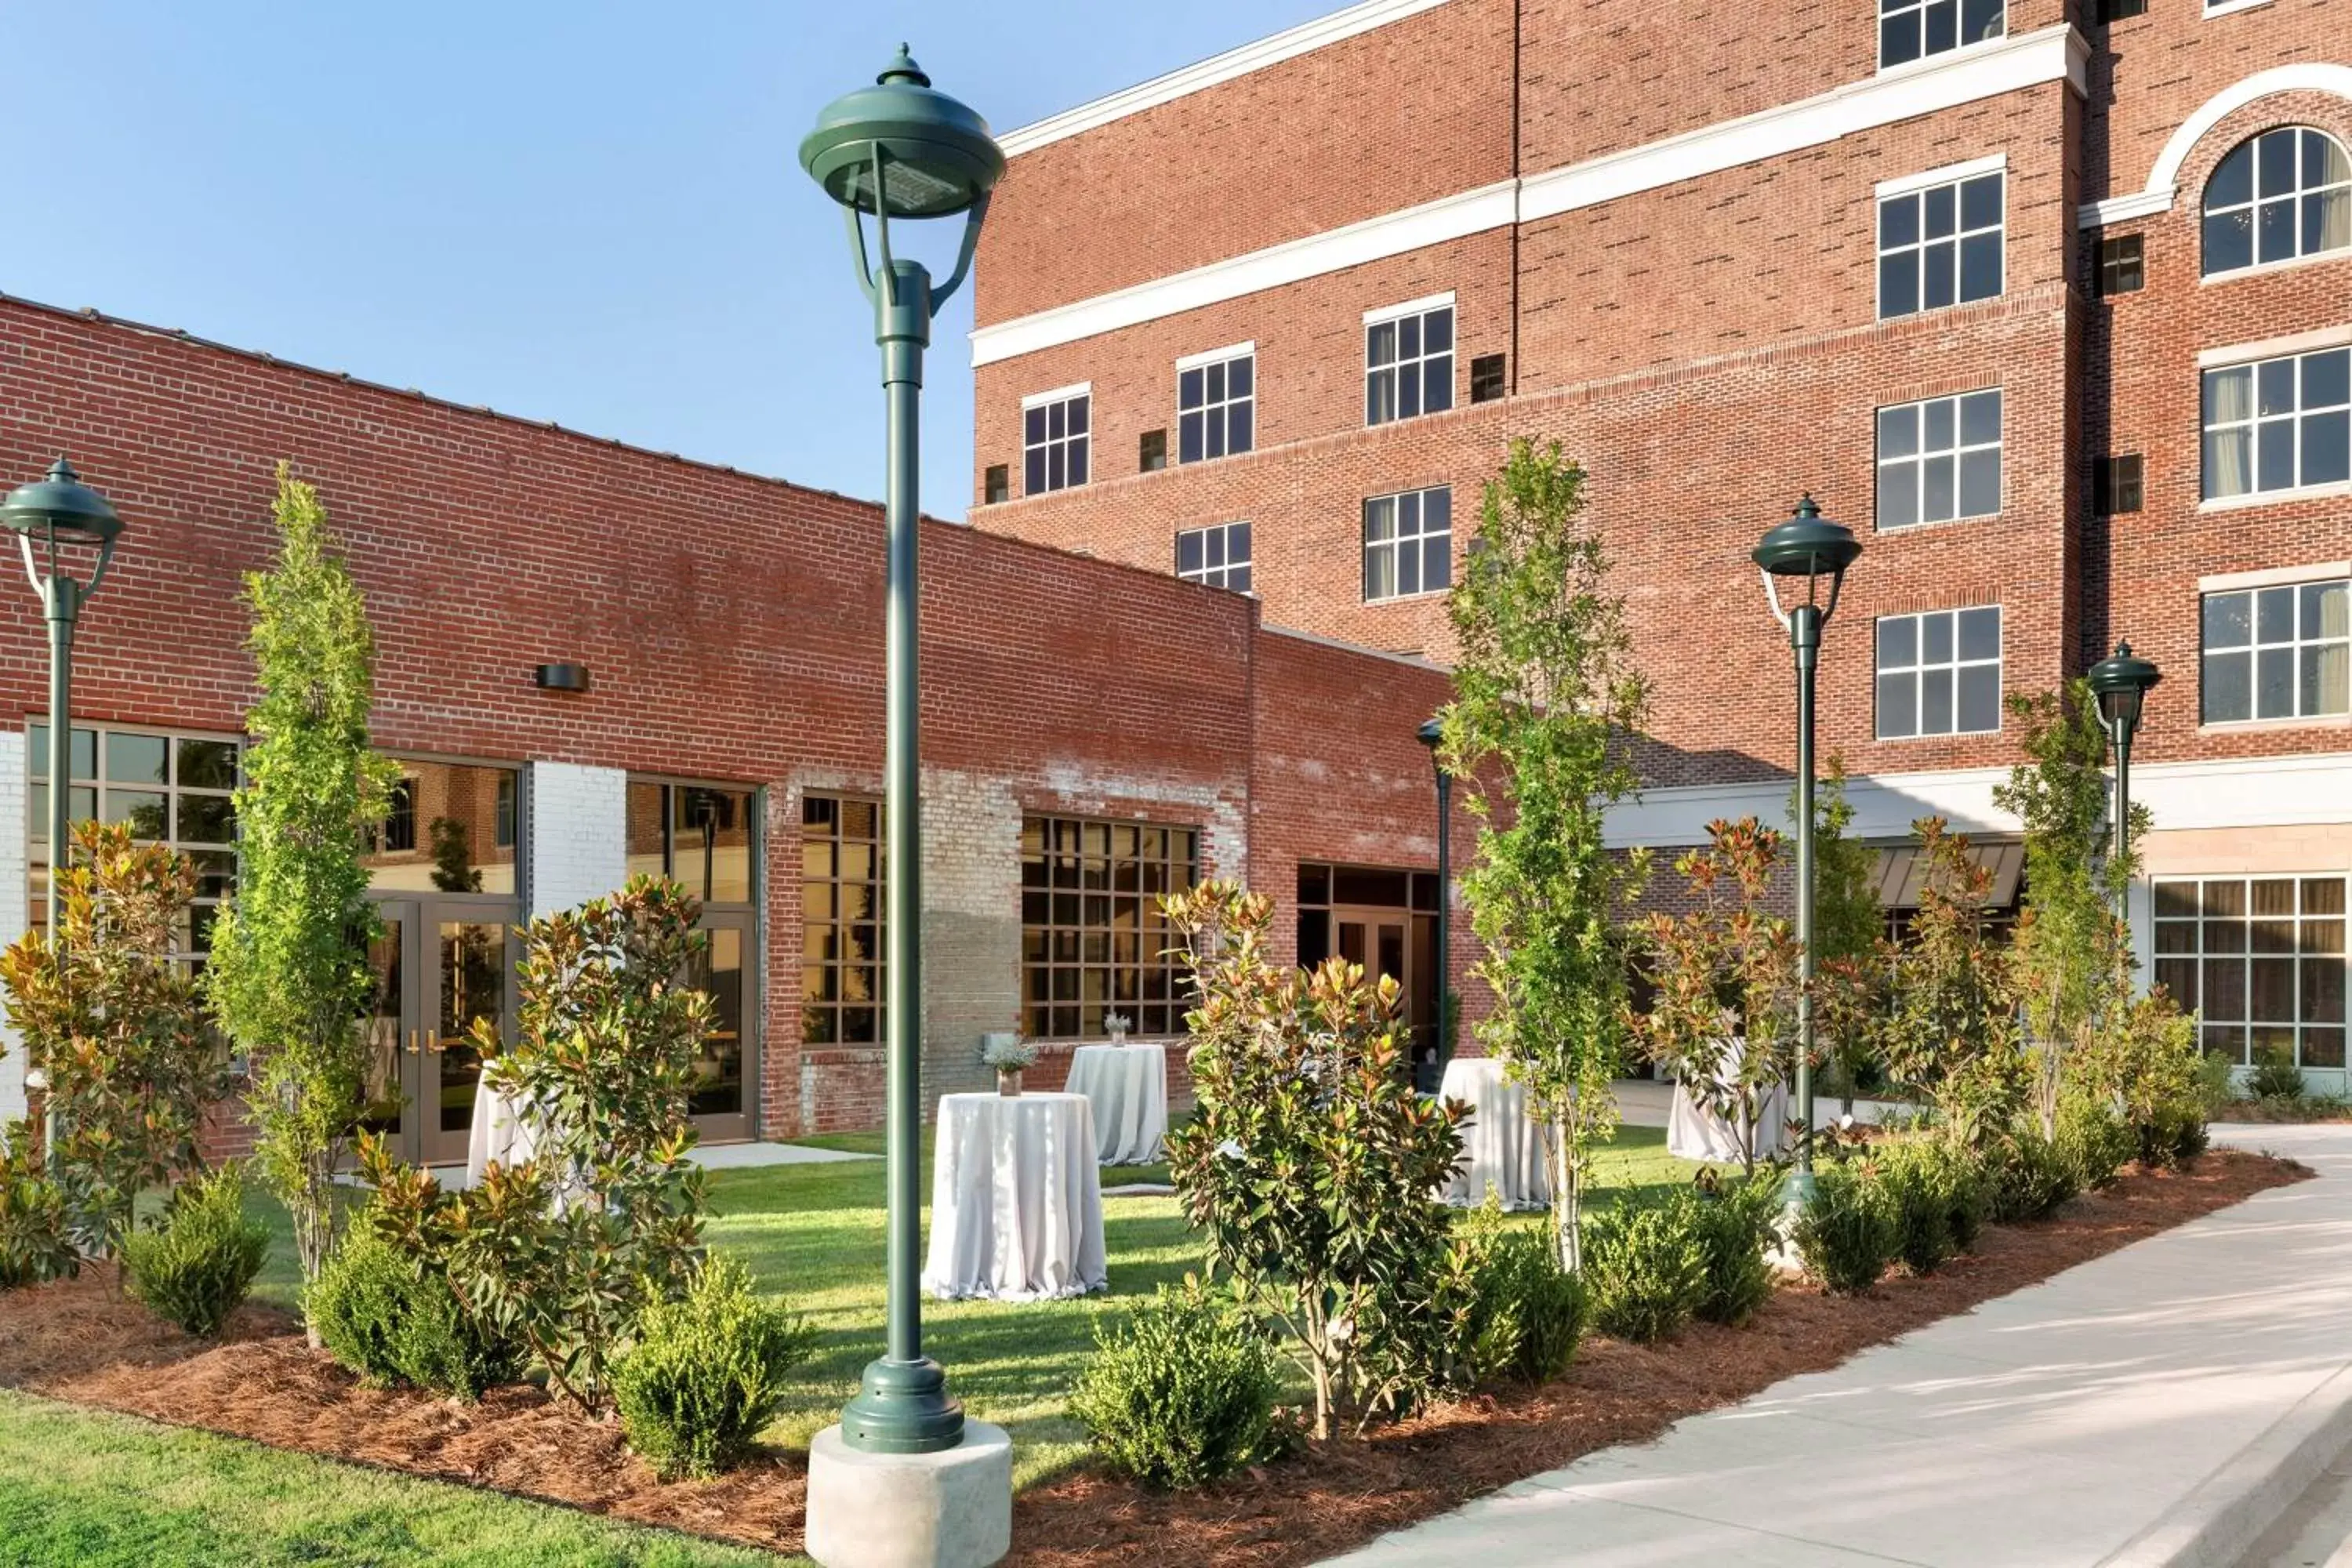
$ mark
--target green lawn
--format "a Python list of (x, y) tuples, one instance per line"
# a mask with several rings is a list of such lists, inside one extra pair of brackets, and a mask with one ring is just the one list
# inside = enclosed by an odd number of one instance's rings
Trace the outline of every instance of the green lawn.
[[(0, 1401), (0, 1568), (11, 1563), (691, 1563), (776, 1561), (717, 1551), (679, 1538), (593, 1523), (576, 1514), (11, 1396)], [(769, 1440), (796, 1449), (834, 1419), (882, 1342), (884, 1163), (875, 1160), (713, 1172), (709, 1242), (742, 1257), (761, 1284), (808, 1314), (822, 1336)], [(974, 1415), (1005, 1426), (1016, 1438), (1015, 1485), (1027, 1486), (1066, 1471), (1082, 1457), (1083, 1436), (1063, 1405), (1099, 1323), (1127, 1314), (1136, 1299), (1200, 1266), (1200, 1256), (1171, 1197), (1105, 1199), (1110, 1292), (1071, 1301), (1017, 1304), (924, 1301), (925, 1348), (947, 1366), (952, 1389)], [(1686, 1182), (1694, 1167), (1665, 1154), (1662, 1130), (1625, 1127), (1597, 1162), (1597, 1200)], [(271, 1258), (257, 1294), (290, 1308), (296, 1279), (283, 1211), (257, 1197), (275, 1233)], [(1165, 1167), (1104, 1171), (1105, 1186), (1165, 1179)], [(878, 1152), (878, 1133), (810, 1140), (834, 1148)], [(929, 1191), (928, 1134), (922, 1190)]]

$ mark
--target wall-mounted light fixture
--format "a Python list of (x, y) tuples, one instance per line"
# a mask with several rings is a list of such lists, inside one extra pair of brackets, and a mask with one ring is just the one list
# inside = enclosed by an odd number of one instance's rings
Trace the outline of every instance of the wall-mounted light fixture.
[(557, 662), (539, 664), (534, 670), (534, 684), (541, 689), (552, 691), (584, 692), (590, 689), (590, 671), (584, 664), (573, 662)]

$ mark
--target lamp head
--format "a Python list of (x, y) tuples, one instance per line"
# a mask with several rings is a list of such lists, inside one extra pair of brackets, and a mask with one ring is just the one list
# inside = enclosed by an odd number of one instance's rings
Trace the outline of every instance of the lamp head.
[(1793, 509), (1791, 518), (1769, 530), (1751, 552), (1751, 559), (1763, 572), (1776, 576), (1811, 579), (1826, 574), (1835, 581), (1861, 555), (1863, 547), (1849, 529), (1822, 517), (1819, 506), (1808, 492)]
[(121, 521), (102, 495), (83, 484), (68, 461), (60, 456), (44, 478), (16, 488), (0, 505), (0, 524), (31, 541), (83, 543), (103, 548), (110, 544), (124, 528)]
[(904, 44), (873, 87), (857, 89), (827, 105), (799, 148), (803, 167), (835, 202), (862, 213), (878, 212), (874, 153), (878, 142), (882, 156), (878, 199), (890, 217), (922, 218), (949, 216), (966, 211), (992, 190), (1004, 174), (1005, 157), (982, 116), (961, 101), (934, 89)]
[(1421, 743), (1433, 751), (1441, 743), (1443, 737), (1443, 721), (1441, 717), (1433, 716), (1418, 727), (1417, 737)]
[(2134, 655), (2127, 642), (2118, 642), (2114, 654), (2092, 667), (2086, 678), (2099, 702), (2103, 716), (2110, 730), (2126, 737), (2138, 726), (2147, 692), (2161, 679), (2161, 672), (2153, 662)]

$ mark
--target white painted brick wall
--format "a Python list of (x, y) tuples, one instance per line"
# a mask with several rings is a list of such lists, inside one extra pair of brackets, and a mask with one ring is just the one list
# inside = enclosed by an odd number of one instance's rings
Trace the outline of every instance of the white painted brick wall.
[(617, 890), (626, 879), (626, 774), (620, 769), (539, 762), (528, 766), (529, 910), (533, 918), (563, 910)]
[[(28, 761), (26, 734), (21, 731), (0, 732), (0, 949), (16, 942), (29, 928), (28, 868)], [(0, 1046), (5, 1046), (5, 1057), (0, 1057), (0, 1122), (25, 1116), (28, 1108), (23, 1081), (26, 1064), (20, 1043), (14, 1031), (0, 1023)]]

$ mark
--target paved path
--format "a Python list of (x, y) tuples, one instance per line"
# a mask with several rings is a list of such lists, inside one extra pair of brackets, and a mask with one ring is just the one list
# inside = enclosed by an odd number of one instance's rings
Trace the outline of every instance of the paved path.
[[(2221, 1141), (2294, 1155), (2319, 1169), (2321, 1179), (2264, 1194), (1857, 1356), (1837, 1370), (1789, 1379), (1739, 1405), (1682, 1422), (1653, 1445), (1601, 1451), (1336, 1560), (1350, 1568), (1465, 1563), (1489, 1568), (1572, 1563), (1580, 1568), (1654, 1568), (1685, 1563), (1765, 1568), (1897, 1563), (1972, 1568), (2068, 1568), (2198, 1561), (2179, 1549), (2194, 1526), (2352, 1399), (2352, 1127), (2221, 1128)], [(2224, 1564), (2249, 1544), (2260, 1520), (2218, 1559)], [(2304, 1490), (2299, 1479), (2273, 1508)]]

